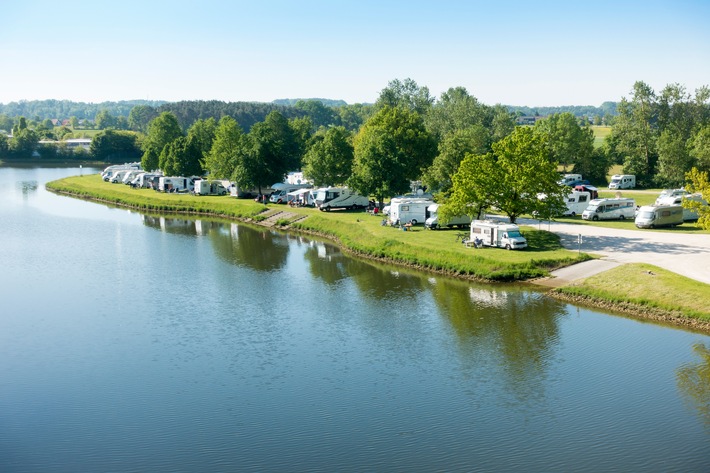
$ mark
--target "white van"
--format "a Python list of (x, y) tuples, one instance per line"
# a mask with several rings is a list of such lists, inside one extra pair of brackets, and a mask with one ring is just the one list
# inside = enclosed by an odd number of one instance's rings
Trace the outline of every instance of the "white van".
[(609, 185), (609, 189), (630, 189), (635, 187), (635, 175), (612, 175), (611, 181)]
[(605, 199), (593, 199), (583, 213), (581, 217), (585, 220), (591, 220), (595, 221), (600, 220), (623, 219), (632, 219), (635, 217), (636, 207), (635, 200), (627, 198), (609, 198)]
[(486, 246), (501, 247), (509, 250), (516, 249), (523, 249), (527, 247), (527, 241), (522, 235), (518, 226), (514, 224), (503, 223), (499, 223), (488, 220), (476, 220), (471, 223), (469, 243), (475, 244), (476, 241), (481, 241), (482, 245)]
[[(435, 203), (428, 206), (429, 215), (424, 224), (426, 228), (433, 229), (441, 228), (443, 225), (439, 225), (438, 211), (439, 205)], [(465, 215), (452, 217), (444, 226), (449, 228), (456, 227), (468, 227), (471, 222), (471, 218), (467, 215)]]
[(683, 207), (679, 205), (651, 205), (640, 207), (635, 219), (635, 225), (639, 228), (652, 228), (668, 226), (675, 226), (683, 223)]
[(430, 215), (428, 209), (434, 202), (428, 199), (410, 199), (406, 200), (396, 201), (390, 204), (389, 215), (389, 220), (394, 223), (417, 225), (419, 223), (424, 223)]
[(567, 208), (563, 215), (575, 217), (577, 215), (581, 215), (586, 209), (591, 201), (591, 196), (589, 192), (581, 192), (576, 190), (571, 193), (567, 195), (566, 199), (565, 204)]

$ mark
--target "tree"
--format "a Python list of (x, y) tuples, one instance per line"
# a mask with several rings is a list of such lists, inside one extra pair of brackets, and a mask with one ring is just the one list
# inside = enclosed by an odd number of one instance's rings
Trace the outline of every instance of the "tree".
[(98, 129), (117, 128), (118, 123), (117, 119), (106, 110), (105, 109), (98, 112), (95, 118), (95, 123)]
[(72, 129), (76, 129), (79, 125), (79, 121), (77, 117), (75, 116), (71, 116), (70, 119), (70, 125)]
[(31, 157), (37, 148), (39, 137), (37, 133), (33, 130), (25, 127), (17, 130), (14, 134), (9, 144), (11, 153), (18, 157), (27, 158)]
[[(520, 215), (538, 213), (545, 215), (552, 213), (550, 209), (559, 208), (560, 203), (566, 192), (565, 188), (558, 184), (557, 162), (551, 160), (545, 137), (530, 128), (518, 127), (513, 133), (499, 142), (493, 144), (493, 152), (485, 155), (468, 155), (461, 163), (457, 172), (453, 178), (453, 187), (450, 199), (443, 205), (441, 211), (444, 218), (464, 214), (475, 216), (482, 210), (493, 207), (507, 215), (513, 224)], [(538, 199), (538, 194), (545, 194), (545, 199)]]
[[(710, 202), (710, 181), (708, 177), (708, 172), (700, 172), (697, 168), (693, 168), (685, 175), (688, 182), (686, 189), (692, 193), (700, 193), (706, 202)], [(710, 230), (710, 206), (704, 205), (700, 202), (689, 199), (683, 199), (682, 207), (698, 211), (699, 218), (697, 223), (702, 228), (706, 230)]]
[(316, 186), (328, 186), (344, 184), (351, 175), (354, 156), (354, 151), (350, 133), (343, 127), (333, 127), (315, 136), (311, 145), (304, 157), (303, 174), (312, 180)]
[(202, 167), (200, 163), (201, 155), (198, 145), (192, 138), (180, 136), (176, 139), (165, 146), (160, 154), (159, 161), (160, 168), (166, 176), (197, 176), (203, 173)]
[(471, 154), (478, 155), (487, 153), (490, 149), (489, 141), (490, 137), (487, 129), (481, 125), (473, 125), (467, 128), (457, 129), (445, 135), (438, 145), (438, 154), (434, 159), (432, 164), (427, 170), (423, 179), (428, 188), (447, 195), (453, 184), (452, 177), (458, 169), (459, 165), (466, 155)]
[(158, 116), (156, 110), (152, 107), (145, 105), (137, 105), (130, 109), (128, 117), (128, 124), (131, 130), (137, 131), (146, 132), (149, 123)]
[(458, 87), (449, 89), (441, 95), (441, 99), (432, 106), (425, 117), (425, 121), (428, 131), (438, 139), (442, 139), (449, 133), (476, 125), (485, 126), (490, 113), (487, 107), (482, 104), (474, 97), (470, 95), (464, 87)]
[(183, 135), (182, 131), (174, 114), (168, 112), (164, 112), (149, 123), (147, 134), (143, 142), (143, 146), (144, 154), (141, 161), (143, 168), (147, 171), (156, 170), (159, 160), (154, 159), (160, 156), (165, 146)]
[(124, 131), (120, 131), (108, 129), (97, 134), (92, 140), (89, 151), (93, 159), (98, 161), (131, 162), (140, 159), (142, 153), (138, 141), (138, 137), (134, 132)]
[(354, 162), (350, 185), (364, 195), (374, 195), (381, 204), (385, 198), (406, 192), (410, 189), (410, 182), (419, 178), (431, 163), (436, 152), (436, 142), (426, 130), (419, 114), (406, 108), (385, 106), (364, 124), (354, 141)]
[(9, 148), (9, 144), (7, 136), (3, 133), (0, 133), (0, 158), (4, 157), (8, 155)]
[(389, 82), (387, 87), (382, 90), (378, 99), (375, 104), (375, 108), (378, 110), (384, 107), (401, 107), (419, 113), (422, 117), (428, 112), (435, 99), (430, 96), (428, 87), (419, 87), (414, 80), (408, 78), (403, 81), (396, 79)]
[(214, 118), (211, 117), (205, 120), (199, 119), (188, 129), (187, 137), (193, 141), (200, 155), (200, 162), (203, 163), (210, 151), (214, 141), (217, 124)]
[[(231, 116), (226, 116), (221, 118), (215, 130), (215, 136), (210, 151), (206, 156), (204, 165), (205, 169), (212, 176), (219, 179), (234, 179), (234, 173), (244, 153), (244, 134), (235, 120)], [(252, 187), (252, 183), (236, 182), (241, 187)]]
[(251, 150), (243, 156), (245, 161), (239, 171), (244, 173), (242, 178), (261, 188), (283, 180), (288, 171), (300, 168), (300, 157), (299, 152), (300, 146), (293, 130), (284, 116), (278, 112), (274, 111), (269, 114), (264, 122), (256, 123), (249, 132), (249, 139), (251, 146)]
[(690, 143), (690, 155), (696, 160), (698, 169), (701, 171), (710, 172), (710, 125), (702, 128), (695, 134)]
[[(551, 159), (559, 163), (566, 168), (570, 165), (576, 167), (577, 163), (588, 161), (592, 158), (594, 146), (594, 135), (590, 128), (580, 126), (572, 113), (567, 112), (560, 114), (555, 114), (543, 120), (537, 121), (534, 127), (536, 131), (546, 137), (548, 148), (551, 154)], [(574, 172), (580, 172), (575, 167)]]
[(306, 117), (310, 118), (313, 127), (318, 128), (331, 126), (337, 122), (337, 115), (334, 109), (326, 106), (320, 100), (300, 100), (295, 103), (294, 108), (302, 112)]

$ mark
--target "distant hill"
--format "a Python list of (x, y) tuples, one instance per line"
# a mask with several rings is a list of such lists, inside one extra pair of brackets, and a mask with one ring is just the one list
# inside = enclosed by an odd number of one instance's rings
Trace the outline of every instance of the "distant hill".
[(295, 105), (299, 101), (320, 101), (323, 105), (331, 107), (338, 107), (343, 106), (348, 104), (343, 100), (338, 100), (318, 98), (301, 98), (291, 99), (287, 98), (285, 99), (275, 99), (272, 103), (279, 105), (287, 106), (291, 106)]
[(36, 100), (30, 101), (11, 102), (7, 104), (0, 104), (0, 113), (11, 117), (22, 116), (31, 119), (39, 118), (40, 120), (57, 118), (66, 119), (75, 116), (80, 119), (94, 120), (97, 113), (102, 110), (107, 110), (111, 115), (116, 117), (121, 116), (128, 117), (131, 109), (137, 105), (144, 105), (156, 108), (166, 103), (165, 101), (132, 100), (113, 102), (89, 103), (64, 100)]
[(617, 116), (617, 102), (603, 102), (600, 107), (590, 106), (568, 106), (546, 107), (539, 107), (517, 106), (505, 105), (513, 113), (526, 116), (545, 116), (568, 112), (578, 117), (586, 116), (589, 117), (610, 115)]

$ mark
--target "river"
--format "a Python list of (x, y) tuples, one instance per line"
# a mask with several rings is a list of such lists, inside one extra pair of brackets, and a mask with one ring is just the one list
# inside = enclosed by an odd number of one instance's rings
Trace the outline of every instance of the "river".
[(473, 284), (351, 258), (332, 246), (312, 239), (233, 223), (140, 213), (47, 193), (43, 185), (48, 181), (97, 169), (17, 167), (0, 166), (0, 472), (155, 471), (312, 471), (506, 471), (551, 472), (659, 471), (710, 472), (710, 336), (570, 305), (523, 286)]

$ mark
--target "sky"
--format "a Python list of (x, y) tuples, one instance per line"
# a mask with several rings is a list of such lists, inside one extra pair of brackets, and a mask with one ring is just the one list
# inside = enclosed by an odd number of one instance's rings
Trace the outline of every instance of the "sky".
[(92, 102), (131, 100), (204, 100), (269, 102), (281, 98), (316, 98), (339, 99), (351, 103), (373, 103), (391, 80), (411, 78), (437, 98), (450, 87), (464, 87), (482, 103), (528, 106), (594, 105), (630, 97), (634, 82), (643, 81), (659, 93), (667, 84), (680, 83), (692, 95), (699, 86), (710, 85), (710, 0), (597, 0), (593, 2), (559, 1), (401, 0), (234, 0), (230, 1), (96, 0), (20, 0), (0, 5), (0, 103), (50, 99)]

